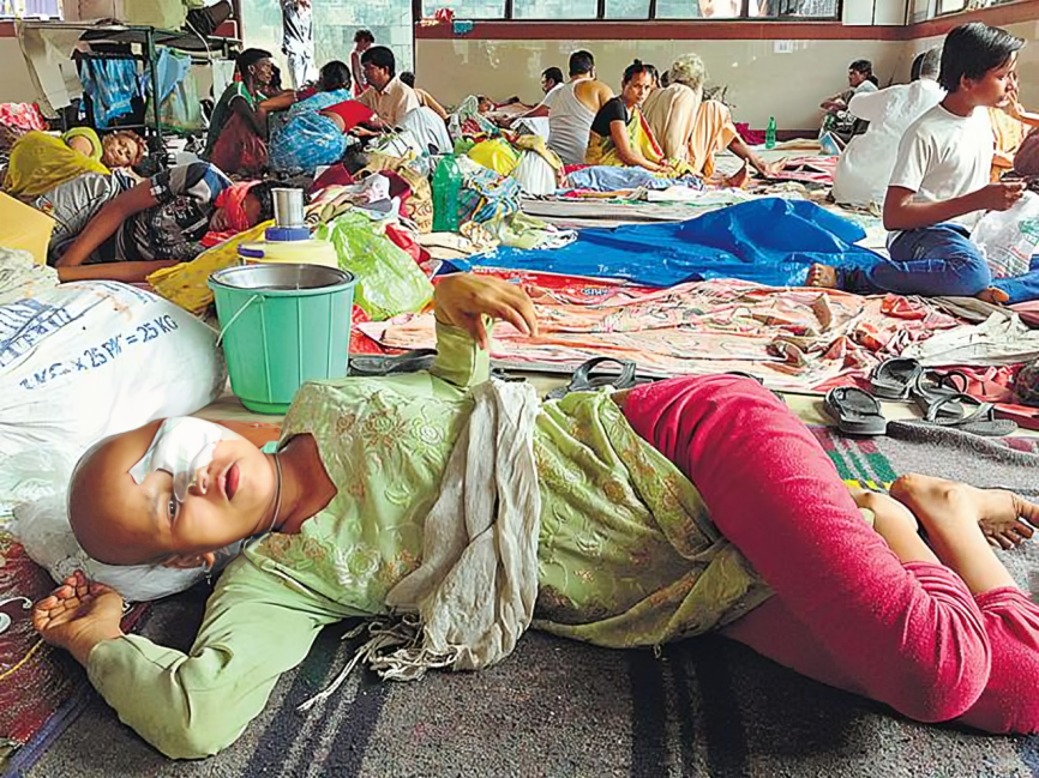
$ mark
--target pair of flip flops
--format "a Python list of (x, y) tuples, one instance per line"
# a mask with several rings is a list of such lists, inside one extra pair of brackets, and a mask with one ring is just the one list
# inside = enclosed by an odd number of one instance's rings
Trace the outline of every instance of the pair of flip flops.
[(827, 392), (823, 407), (835, 420), (840, 431), (854, 435), (883, 435), (888, 425), (877, 397), (896, 400), (913, 399), (924, 413), (923, 422), (985, 436), (1003, 436), (1011, 433), (1018, 427), (1013, 421), (996, 418), (995, 406), (966, 394), (967, 376), (961, 372), (926, 370), (917, 360), (910, 358), (892, 358), (880, 364), (869, 377), (873, 394), (854, 387), (840, 387)]

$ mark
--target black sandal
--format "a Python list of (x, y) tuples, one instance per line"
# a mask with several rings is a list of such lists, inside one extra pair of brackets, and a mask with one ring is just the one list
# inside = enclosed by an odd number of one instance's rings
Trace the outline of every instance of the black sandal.
[(936, 426), (960, 430), (981, 436), (1005, 436), (1015, 431), (1018, 426), (1013, 420), (996, 418), (994, 405), (977, 399), (969, 395), (960, 393), (947, 396), (936, 401), (927, 409), (924, 420)]
[(897, 400), (909, 398), (911, 390), (923, 369), (919, 361), (913, 358), (904, 358), (900, 357), (887, 359), (880, 363), (869, 376), (871, 387), (875, 396), (880, 398)]
[[(546, 395), (546, 399), (560, 399), (570, 392), (585, 391), (590, 391), (600, 387), (611, 386), (618, 390), (633, 387), (638, 382), (636, 377), (637, 365), (633, 360), (603, 356), (590, 359), (576, 368), (568, 384), (552, 390)], [(592, 370), (606, 363), (612, 363), (620, 367), (619, 373), (591, 375)]]
[(838, 430), (848, 435), (881, 435), (886, 432), (887, 422), (883, 415), (880, 403), (873, 395), (856, 387), (836, 387), (827, 392), (824, 401), (824, 409), (836, 421)]

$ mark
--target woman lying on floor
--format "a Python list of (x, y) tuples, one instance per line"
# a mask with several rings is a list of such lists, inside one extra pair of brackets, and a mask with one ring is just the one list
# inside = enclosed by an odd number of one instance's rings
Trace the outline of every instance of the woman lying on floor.
[[(650, 646), (715, 630), (809, 676), (881, 701), (920, 722), (957, 721), (992, 732), (1030, 732), (1039, 728), (1039, 709), (1031, 694), (1038, 667), (1039, 609), (1014, 583), (981, 532), (1018, 542), (1032, 533), (1023, 520), (1039, 521), (1039, 507), (1012, 495), (914, 475), (896, 481), (891, 496), (864, 493), (854, 499), (810, 431), (775, 396), (750, 379), (729, 375), (677, 378), (618, 393), (574, 393), (539, 407), (528, 385), (488, 381), (487, 316), (536, 334), (533, 306), (520, 288), (494, 279), (459, 275), (442, 280), (436, 291), (438, 356), (432, 372), (305, 384), (287, 414), (277, 453), (269, 454), (217, 425), (180, 420), (152, 424), (106, 440), (85, 455), (73, 476), (69, 499), (72, 526), (85, 551), (110, 564), (208, 565), (224, 546), (244, 538), (255, 538), (220, 576), (193, 646), (187, 654), (120, 631), (122, 597), (78, 574), (36, 605), (33, 622), (45, 640), (70, 650), (119, 717), (169, 757), (202, 757), (228, 747), (263, 709), (279, 676), (302, 661), (323, 626), (351, 617), (388, 618), (392, 611), (419, 612), (424, 626), (403, 649), (368, 647), (371, 664), (389, 677), (412, 677), (427, 667), (480, 668), (506, 657), (529, 622), (550, 632), (610, 647)], [(860, 506), (875, 514), (874, 530), (863, 518)], [(918, 535), (918, 520), (928, 532), (930, 547)], [(401, 623), (381, 638), (408, 632)]]
[(56, 220), (48, 252), (61, 280), (110, 279), (130, 282), (143, 280), (147, 275), (163, 267), (194, 259), (203, 249), (203, 238), (210, 233), (231, 236), (273, 217), (272, 183), (251, 182), (233, 183), (212, 164), (197, 162), (172, 167), (136, 184), (115, 173), (105, 176), (91, 174), (78, 176), (37, 199), (33, 204)]

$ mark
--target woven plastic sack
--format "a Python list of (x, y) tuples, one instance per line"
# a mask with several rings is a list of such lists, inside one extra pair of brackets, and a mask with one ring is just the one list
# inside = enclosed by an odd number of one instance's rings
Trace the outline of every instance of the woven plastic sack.
[(313, 237), (331, 241), (336, 248), (341, 268), (354, 274), (358, 279), (353, 301), (374, 321), (385, 320), (401, 313), (419, 311), (432, 300), (433, 286), (410, 256), (390, 241), (382, 231), (382, 227), (361, 214), (348, 212), (317, 228)]
[(978, 246), (985, 258), (994, 278), (1015, 277), (1029, 271), (1032, 256), (1039, 241), (1039, 195), (1026, 191), (1024, 196), (1008, 210), (987, 212), (974, 228), (971, 238)]

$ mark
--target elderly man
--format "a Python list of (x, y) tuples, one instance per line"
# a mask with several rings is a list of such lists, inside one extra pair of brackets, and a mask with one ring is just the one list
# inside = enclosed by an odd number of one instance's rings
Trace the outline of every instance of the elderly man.
[(717, 101), (703, 99), (703, 85), (706, 78), (706, 70), (700, 57), (689, 53), (675, 61), (668, 72), (668, 86), (653, 91), (646, 99), (642, 111), (666, 158), (687, 161), (693, 169), (706, 178), (712, 176), (715, 170), (714, 154), (728, 148), (764, 175), (772, 175), (773, 169), (744, 143), (737, 132), (728, 107)]
[(387, 46), (372, 46), (361, 55), (361, 65), (366, 80), (370, 87), (356, 99), (377, 114), (388, 127), (398, 126), (407, 114), (421, 106), (421, 101), (413, 89), (402, 82), (396, 74), (394, 54)]

